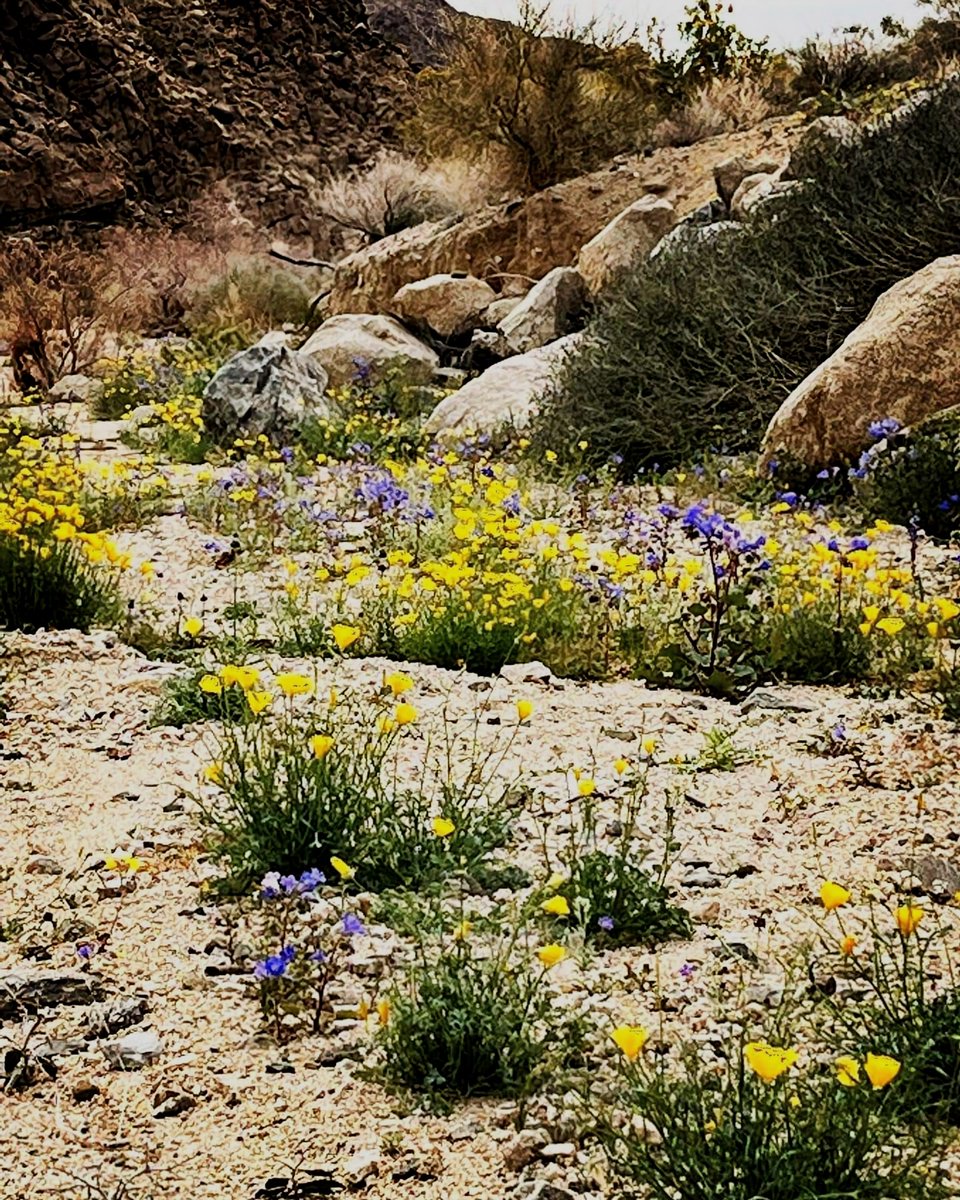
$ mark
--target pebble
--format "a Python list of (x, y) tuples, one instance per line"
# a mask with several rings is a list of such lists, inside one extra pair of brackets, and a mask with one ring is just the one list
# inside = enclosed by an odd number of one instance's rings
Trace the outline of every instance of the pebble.
[(162, 1041), (155, 1031), (137, 1031), (115, 1041), (101, 1043), (101, 1050), (111, 1067), (116, 1070), (137, 1070), (159, 1059), (162, 1051)]
[(553, 1160), (568, 1157), (572, 1157), (576, 1152), (576, 1146), (571, 1142), (563, 1142), (559, 1143), (551, 1143), (541, 1148), (539, 1152), (541, 1158), (548, 1160)]

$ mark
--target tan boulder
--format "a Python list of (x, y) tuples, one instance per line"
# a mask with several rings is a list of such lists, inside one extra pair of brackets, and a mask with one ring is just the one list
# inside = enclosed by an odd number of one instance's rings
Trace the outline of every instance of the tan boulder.
[(647, 195), (626, 208), (580, 250), (577, 268), (590, 293), (595, 295), (604, 290), (617, 275), (641, 262), (675, 224), (676, 216), (673, 205), (668, 200)]
[(425, 432), (443, 438), (495, 432), (506, 425), (519, 430), (529, 424), (535, 413), (538, 400), (549, 387), (558, 366), (581, 338), (581, 334), (575, 333), (547, 345), (496, 364), (439, 403), (426, 422)]
[(308, 339), (301, 348), (301, 354), (320, 364), (328, 374), (330, 386), (338, 387), (351, 382), (362, 372), (375, 383), (391, 370), (399, 370), (410, 384), (428, 383), (439, 364), (439, 357), (394, 318), (364, 314), (343, 314), (326, 320)]
[(497, 298), (497, 294), (489, 284), (471, 275), (438, 274), (403, 286), (393, 297), (392, 306), (397, 313), (416, 327), (422, 324), (445, 339), (467, 333), (477, 326), (483, 313)]
[(891, 417), (906, 426), (960, 402), (960, 255), (936, 260), (912, 276), (895, 284), (877, 300), (866, 320), (846, 338), (841, 347), (794, 390), (771, 421), (761, 450), (761, 467), (781, 456), (815, 469), (855, 459), (870, 442), (869, 425)]
[(499, 324), (498, 329), (511, 353), (521, 354), (553, 341), (573, 331), (584, 323), (581, 318), (588, 300), (584, 282), (576, 268), (558, 267), (546, 275), (512, 310)]
[(735, 155), (717, 164), (714, 168), (714, 176), (718, 196), (729, 209), (738, 190), (745, 180), (752, 176), (771, 174), (780, 170), (783, 164), (771, 158), (757, 158), (745, 155)]

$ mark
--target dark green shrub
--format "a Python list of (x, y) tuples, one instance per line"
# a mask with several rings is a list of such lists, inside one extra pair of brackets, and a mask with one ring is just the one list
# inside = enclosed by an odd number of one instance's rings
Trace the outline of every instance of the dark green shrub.
[(872, 89), (908, 79), (913, 75), (913, 66), (906, 54), (899, 48), (875, 43), (868, 30), (853, 27), (837, 40), (809, 39), (793, 56), (797, 71), (792, 87), (801, 98), (827, 96), (838, 100), (857, 96)]
[(620, 454), (625, 474), (656, 461), (663, 466), (693, 459), (712, 447), (733, 451), (754, 449), (771, 416), (795, 386), (838, 347), (885, 289), (939, 257), (960, 249), (960, 84), (952, 82), (867, 133), (859, 143), (803, 164), (812, 181), (756, 210), (740, 232), (664, 254), (631, 273), (607, 296), (579, 351), (568, 359), (544, 404), (535, 446), (552, 445), (556, 429), (564, 429), (563, 444), (552, 447), (560, 454), (584, 437), (596, 463)]
[(547, 970), (516, 959), (512, 941), (483, 957), (474, 952), (471, 938), (460, 938), (448, 950), (426, 954), (415, 962), (403, 983), (391, 995), (391, 1016), (378, 1037), (383, 1053), (382, 1078), (391, 1086), (429, 1095), (437, 1103), (449, 1098), (486, 1095), (528, 1097), (561, 1066), (572, 1061), (583, 1050), (583, 1029), (575, 1017), (558, 1012), (555, 997), (544, 979)]
[(921, 423), (913, 430), (891, 435), (864, 455), (855, 474), (860, 477), (857, 486), (857, 496), (869, 517), (922, 530), (931, 537), (948, 539), (960, 526), (960, 410), (950, 409)]
[(119, 617), (121, 607), (114, 573), (101, 565), (91, 562), (77, 541), (53, 541), (24, 545), (17, 537), (0, 534), (0, 628), (32, 631), (43, 628), (89, 630), (95, 623), (111, 624)]

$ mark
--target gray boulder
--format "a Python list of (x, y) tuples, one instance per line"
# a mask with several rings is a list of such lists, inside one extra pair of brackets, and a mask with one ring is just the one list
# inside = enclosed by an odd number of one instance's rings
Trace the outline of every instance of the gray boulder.
[(735, 220), (744, 221), (758, 208), (803, 186), (803, 182), (794, 180), (787, 181), (780, 178), (778, 174), (748, 176), (740, 186), (731, 203), (731, 214)]
[(574, 331), (581, 323), (581, 318), (589, 298), (586, 286), (579, 272), (572, 267), (559, 267), (547, 273), (500, 323), (498, 328), (508, 349), (515, 354), (522, 354), (556, 340)]
[(279, 443), (287, 442), (296, 436), (306, 420), (312, 417), (323, 418), (331, 416), (332, 407), (325, 394), (328, 383), (328, 373), (315, 361), (284, 346), (258, 344), (231, 357), (211, 379), (204, 392), (202, 412), (205, 429), (219, 443), (228, 443), (239, 437), (255, 437), (262, 434)]
[(406, 382), (412, 385), (429, 383), (439, 363), (438, 356), (394, 318), (365, 314), (343, 314), (329, 318), (310, 337), (300, 350), (301, 355), (310, 357), (328, 373), (331, 387), (339, 387), (354, 381), (361, 375), (375, 384), (391, 371), (401, 371)]
[(696, 245), (715, 241), (729, 234), (743, 232), (743, 227), (739, 222), (724, 220), (709, 225), (684, 223), (669, 232), (654, 248), (650, 254), (650, 260), (654, 261), (664, 253), (682, 251)]
[(504, 427), (521, 429), (528, 425), (535, 413), (538, 399), (550, 386), (556, 369), (581, 338), (581, 333), (575, 333), (540, 348), (493, 365), (481, 375), (471, 380), (441, 402), (430, 415), (425, 427), (426, 433), (446, 439), (475, 434), (492, 433)]

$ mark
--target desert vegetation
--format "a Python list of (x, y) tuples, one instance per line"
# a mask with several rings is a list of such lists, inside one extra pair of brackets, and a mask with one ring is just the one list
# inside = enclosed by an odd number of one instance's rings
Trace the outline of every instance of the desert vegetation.
[[(960, 11), (939, 0), (912, 31), (888, 24), (780, 53), (743, 35), (723, 5), (696, 0), (673, 42), (657, 33), (550, 25), (548, 10), (524, 5), (518, 24), (454, 27), (444, 59), (416, 76), (403, 142), (317, 181), (308, 202), (348, 240), (320, 231), (312, 253), (274, 244), (213, 193), (180, 229), (136, 225), (82, 240), (21, 232), (0, 246), (0, 327), (16, 401), (0, 418), (0, 698), (7, 838), (0, 864), (1, 1083), (15, 1133), (0, 1134), (2, 1195), (71, 1197), (395, 1195), (666, 1200), (913, 1200), (955, 1196), (960, 1188), (955, 779), (960, 740), (960, 425), (955, 407), (933, 402), (907, 427), (889, 412), (868, 414), (860, 450), (809, 464), (759, 451), (771, 418), (900, 281), (957, 252), (960, 86), (950, 76)], [(401, 286), (385, 311), (328, 314), (329, 254), (382, 265), (401, 233), (511, 197), (494, 211), (505, 222), (527, 194), (579, 177), (620, 154), (643, 219), (672, 211), (660, 173), (697, 163), (704, 139), (745, 159), (736, 186), (788, 127), (789, 171), (757, 170), (772, 195), (735, 217), (731, 194), (672, 217), (644, 251), (588, 288), (589, 255), (551, 270), (573, 313), (523, 351), (503, 343), (530, 332), (514, 315), (537, 289), (501, 255)], [(472, 427), (435, 420), (486, 377), (563, 341), (570, 347), (524, 413)]]

